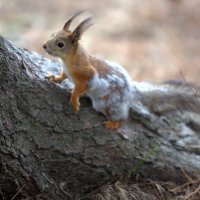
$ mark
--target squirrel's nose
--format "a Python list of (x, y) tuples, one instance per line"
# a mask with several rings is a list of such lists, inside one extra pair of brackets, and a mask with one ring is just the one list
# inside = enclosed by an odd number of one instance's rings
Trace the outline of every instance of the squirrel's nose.
[(44, 44), (43, 47), (45, 50), (47, 48), (46, 44)]

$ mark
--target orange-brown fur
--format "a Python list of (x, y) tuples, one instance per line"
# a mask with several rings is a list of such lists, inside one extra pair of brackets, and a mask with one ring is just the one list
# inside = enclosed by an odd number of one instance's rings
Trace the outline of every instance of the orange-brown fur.
[(105, 122), (104, 123), (106, 127), (106, 128), (111, 129), (118, 129), (120, 125), (120, 122), (118, 121), (109, 120)]
[(48, 75), (47, 78), (52, 81), (56, 82), (60, 82), (67, 78), (67, 76), (64, 72), (63, 70), (62, 70), (60, 75), (55, 77), (53, 74)]
[(68, 71), (75, 85), (75, 86), (71, 94), (70, 104), (72, 105), (74, 111), (78, 111), (80, 106), (79, 99), (80, 95), (87, 91), (88, 87), (88, 81), (91, 79), (95, 72), (95, 70), (91, 64), (89, 62), (82, 52), (77, 52), (71, 55), (66, 55), (65, 59), (64, 57), (64, 63), (65, 61), (68, 67)]
[(88, 57), (84, 51), (83, 49), (79, 48), (78, 47), (77, 51), (72, 54), (68, 55), (67, 54), (64, 58), (63, 56), (63, 60), (68, 67), (68, 71), (70, 75), (75, 83), (81, 82), (88, 81), (91, 79), (95, 72), (95, 68), (92, 66)]
[(108, 66), (105, 62), (105, 61), (102, 60), (92, 56), (89, 57), (90, 61), (96, 70), (98, 71), (99, 75), (104, 76), (105, 76), (110, 72), (110, 68)]
[[(79, 99), (80, 95), (87, 91), (88, 87), (88, 83), (97, 71), (100, 76), (106, 76), (110, 71), (108, 64), (104, 61), (96, 58), (92, 56), (88, 55), (80, 43), (79, 40), (82, 34), (85, 30), (91, 26), (90, 21), (92, 19), (88, 18), (81, 23), (79, 25), (73, 32), (69, 31), (70, 22), (81, 13), (77, 13), (69, 19), (65, 24), (62, 30), (52, 36), (52, 38), (43, 45), (44, 49), (50, 54), (54, 56), (60, 57), (67, 67), (67, 71), (71, 78), (75, 86), (71, 94), (70, 103), (74, 111), (78, 111), (80, 106)], [(47, 78), (53, 81), (60, 81), (64, 80), (67, 76), (63, 70), (60, 75), (56, 77), (52, 75), (47, 76)], [(104, 123), (107, 128), (116, 129), (119, 127), (119, 121), (109, 120)], [(64, 43), (65, 50), (64, 48), (62, 52), (62, 46), (59, 50), (59, 43)]]

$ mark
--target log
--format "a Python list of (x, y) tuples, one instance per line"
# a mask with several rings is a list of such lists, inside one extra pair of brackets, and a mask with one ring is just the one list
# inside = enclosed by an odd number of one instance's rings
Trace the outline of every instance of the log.
[(136, 177), (147, 178), (155, 181), (170, 182), (177, 184), (184, 184), (187, 180), (183, 170), (192, 178), (198, 177), (200, 170), (200, 111), (200, 100), (197, 88), (193, 87), (188, 84), (165, 83), (161, 85), (142, 82), (133, 82), (133, 92), (129, 119), (117, 130), (108, 130), (102, 125), (106, 118), (101, 114), (96, 112), (92, 107), (90, 99), (85, 95), (81, 98), (81, 105), (79, 113), (73, 113), (69, 104), (70, 92), (74, 85), (68, 80), (61, 83), (52, 83), (44, 78), (50, 72), (59, 73), (61, 64), (57, 61), (52, 61), (34, 52), (19, 48), (4, 38), (0, 36), (0, 159), (0, 195), (2, 199), (57, 199), (79, 199), (100, 187), (109, 183), (114, 183), (118, 181), (134, 183)]

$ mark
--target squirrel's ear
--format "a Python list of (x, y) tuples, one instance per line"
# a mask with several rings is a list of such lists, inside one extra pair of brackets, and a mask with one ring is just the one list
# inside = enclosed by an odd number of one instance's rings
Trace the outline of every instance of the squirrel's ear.
[(79, 40), (81, 37), (81, 36), (83, 33), (84, 32), (90, 27), (94, 24), (94, 21), (92, 17), (89, 17), (87, 18), (78, 25), (72, 33), (71, 35), (71, 39), (72, 43)]
[(64, 31), (68, 31), (71, 23), (76, 17), (83, 13), (82, 9), (81, 11), (78, 11), (73, 15), (72, 16), (67, 22), (65, 22), (63, 29)]

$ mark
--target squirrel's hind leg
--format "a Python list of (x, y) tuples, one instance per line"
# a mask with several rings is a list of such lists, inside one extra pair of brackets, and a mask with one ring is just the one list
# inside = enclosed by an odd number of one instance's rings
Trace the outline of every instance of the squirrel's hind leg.
[(129, 110), (128, 103), (129, 102), (112, 102), (112, 100), (110, 104), (107, 104), (106, 108), (104, 109), (104, 113), (106, 116), (108, 120), (104, 122), (105, 127), (109, 129), (118, 129), (121, 121), (127, 119)]
[(105, 120), (104, 124), (107, 129), (118, 129), (120, 125), (120, 121), (110, 120), (106, 121)]

